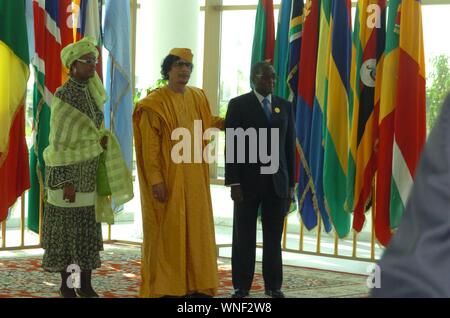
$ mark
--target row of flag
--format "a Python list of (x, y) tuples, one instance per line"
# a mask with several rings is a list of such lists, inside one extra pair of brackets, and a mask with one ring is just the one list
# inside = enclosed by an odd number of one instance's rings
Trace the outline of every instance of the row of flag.
[[(259, 0), (251, 63), (265, 59), (272, 60), (280, 78), (275, 94), (292, 100), (296, 110), (299, 209), (306, 228), (312, 231), (321, 221), (328, 233), (333, 227), (340, 238), (347, 236), (351, 228), (359, 232), (364, 225), (366, 209), (371, 202), (375, 210), (375, 227), (377, 240), (384, 245), (388, 243), (392, 232), (399, 224), (414, 177), (416, 167), (425, 139), (425, 80), (421, 4), (419, 0), (390, 0), (388, 7), (385, 0), (358, 0), (353, 32), (352, 33), (351, 0), (282, 0), (276, 40), (274, 31), (273, 0)], [(48, 144), (50, 105), (54, 91), (68, 78), (58, 56), (62, 48), (86, 35), (92, 35), (109, 50), (106, 87), (111, 97), (105, 108), (105, 126), (115, 130), (130, 168), (132, 156), (132, 131), (129, 125), (132, 112), (129, 45), (130, 33), (129, 6), (123, 1), (106, 1), (105, 27), (102, 34), (100, 0), (0, 0), (0, 125), (0, 192), (0, 221), (5, 220), (9, 208), (22, 193), (31, 186), (28, 204), (28, 227), (37, 232), (39, 228), (39, 213), (45, 176), (45, 165), (41, 154)], [(29, 168), (25, 136), (25, 114), (24, 103), (30, 61), (34, 69), (35, 83), (33, 98), (33, 146), (30, 151)]]
[(291, 100), (296, 112), (298, 205), (303, 224), (311, 231), (320, 223), (328, 233), (334, 228), (339, 238), (344, 238), (353, 230), (360, 233), (364, 225), (366, 209), (373, 207), (375, 234), (380, 244), (387, 245), (395, 228), (399, 225), (414, 180), (415, 170), (426, 138), (425, 121), (425, 67), (421, 9), (422, 2), (418, 0), (373, 0), (357, 0), (356, 15), (352, 20), (352, 0), (282, 0), (279, 15), (276, 42), (273, 38), (273, 0), (259, 0), (256, 19), (252, 57), (252, 63), (261, 60), (271, 60), (279, 77), (274, 94)]
[[(132, 139), (131, 128), (132, 104), (130, 34), (130, 7), (126, 1), (107, 0), (105, 7), (105, 24), (102, 28), (102, 0), (0, 0), (0, 147), (0, 223), (6, 219), (9, 209), (28, 188), (28, 205), (27, 226), (32, 231), (39, 232), (39, 217), (42, 207), (43, 189), (45, 181), (45, 165), (42, 154), (48, 143), (52, 96), (55, 92), (68, 78), (68, 70), (61, 64), (60, 51), (67, 45), (89, 35), (97, 39), (98, 48), (101, 55), (103, 45), (108, 51), (107, 72), (105, 83), (109, 98), (105, 108), (105, 126), (116, 133), (129, 168), (132, 160)], [(33, 96), (33, 145), (28, 154), (25, 137), (25, 109), (24, 105), (30, 64), (31, 62), (35, 77)], [(102, 78), (101, 57), (97, 70)]]

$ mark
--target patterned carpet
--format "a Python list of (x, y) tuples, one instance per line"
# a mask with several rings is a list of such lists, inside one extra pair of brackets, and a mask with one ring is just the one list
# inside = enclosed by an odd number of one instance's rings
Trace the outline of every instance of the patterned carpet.
[[(31, 298), (41, 298), (58, 297), (59, 275), (42, 271), (40, 266), (42, 255), (26, 255), (23, 251), (12, 255), (0, 257), (0, 297)], [(293, 298), (342, 297), (367, 297), (366, 276), (288, 266), (284, 266), (284, 279), (283, 290), (287, 297)], [(101, 255), (102, 259), (102, 267), (94, 272), (93, 285), (101, 297), (112, 298), (133, 298), (137, 297), (140, 280), (140, 248), (131, 246), (107, 245)], [(230, 259), (220, 258), (218, 262), (220, 280), (219, 297), (229, 297), (232, 291)], [(254, 283), (249, 297), (264, 297), (264, 285), (261, 270), (261, 264), (257, 262)]]

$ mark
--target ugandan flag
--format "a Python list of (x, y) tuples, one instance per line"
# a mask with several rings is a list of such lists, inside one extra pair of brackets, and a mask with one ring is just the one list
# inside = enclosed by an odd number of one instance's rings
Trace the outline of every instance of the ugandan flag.
[(426, 89), (424, 47), (422, 24), (421, 0), (404, 0), (401, 4), (398, 68), (398, 74), (396, 100), (397, 100), (395, 113), (392, 172), (390, 204), (390, 223), (391, 229), (397, 228), (402, 217), (410, 191), (414, 182), (415, 172), (426, 138)]
[(324, 152), (324, 171), (323, 178), (325, 198), (333, 224), (339, 238), (345, 237), (350, 229), (350, 215), (345, 209), (348, 157), (348, 150), (349, 102), (353, 96), (350, 87), (350, 76), (352, 49), (351, 31), (351, 0), (333, 0), (330, 20), (331, 46), (328, 77), (328, 99), (324, 117), (326, 125)]
[(274, 21), (274, 17), (273, 0), (259, 0), (256, 15), (254, 33), (252, 51), (251, 66), (258, 62), (267, 60), (273, 63), (274, 59), (275, 36)]
[(372, 186), (376, 170), (376, 143), (378, 132), (379, 94), (376, 94), (377, 84), (379, 89), (381, 82), (376, 80), (382, 76), (382, 64), (385, 45), (386, 0), (363, 0), (358, 2), (353, 38), (353, 42), (355, 55), (352, 66), (352, 82), (354, 89), (353, 104), (350, 112), (352, 116), (350, 139), (350, 151), (348, 165), (347, 190), (347, 197), (346, 206), (349, 212), (354, 212), (353, 227), (357, 232), (361, 231), (365, 221), (365, 209), (371, 198)]
[(30, 187), (29, 178), (28, 151), (25, 138), (25, 102), (27, 83), (29, 76), (29, 59), (25, 7), (25, 1), (0, 0), (0, 223), (7, 218), (9, 208), (14, 204), (18, 197)]

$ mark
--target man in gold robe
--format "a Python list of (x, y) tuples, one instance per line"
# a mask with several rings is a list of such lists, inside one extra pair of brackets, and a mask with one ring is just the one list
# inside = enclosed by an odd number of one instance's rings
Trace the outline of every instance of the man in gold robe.
[[(193, 55), (189, 49), (175, 48), (163, 61), (161, 73), (168, 82), (166, 86), (155, 90), (137, 104), (133, 117), (138, 171), (140, 187), (144, 233), (141, 270), (142, 279), (139, 297), (189, 296), (196, 297), (216, 296), (218, 284), (217, 260), (213, 217), (209, 183), (209, 167), (207, 162), (194, 160), (197, 154), (203, 154), (202, 147), (206, 145), (205, 141), (198, 142), (198, 120), (203, 124), (199, 134), (210, 128), (223, 126), (223, 120), (212, 116), (208, 101), (202, 89), (187, 86), (193, 67), (192, 61)], [(195, 147), (187, 152), (184, 148), (182, 153), (173, 150), (178, 142), (172, 138), (173, 131), (190, 132), (189, 140), (182, 140)], [(181, 160), (177, 154), (185, 158), (191, 154), (191, 161)]]

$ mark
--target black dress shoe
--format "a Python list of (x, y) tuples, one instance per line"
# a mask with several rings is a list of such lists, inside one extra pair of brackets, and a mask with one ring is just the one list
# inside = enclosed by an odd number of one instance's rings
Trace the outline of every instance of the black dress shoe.
[(59, 292), (60, 297), (65, 298), (77, 298), (77, 295), (74, 289), (65, 289), (61, 288), (60, 287)]
[(280, 290), (274, 290), (266, 289), (265, 292), (266, 295), (271, 297), (274, 298), (285, 298), (285, 297), (284, 293)]
[(249, 291), (248, 290), (240, 289), (237, 289), (233, 291), (235, 292), (230, 296), (233, 298), (243, 298), (249, 295)]
[(75, 291), (78, 296), (78, 297), (83, 298), (99, 298), (99, 296), (93, 289), (89, 290), (85, 290), (85, 291), (81, 289), (75, 288)]

